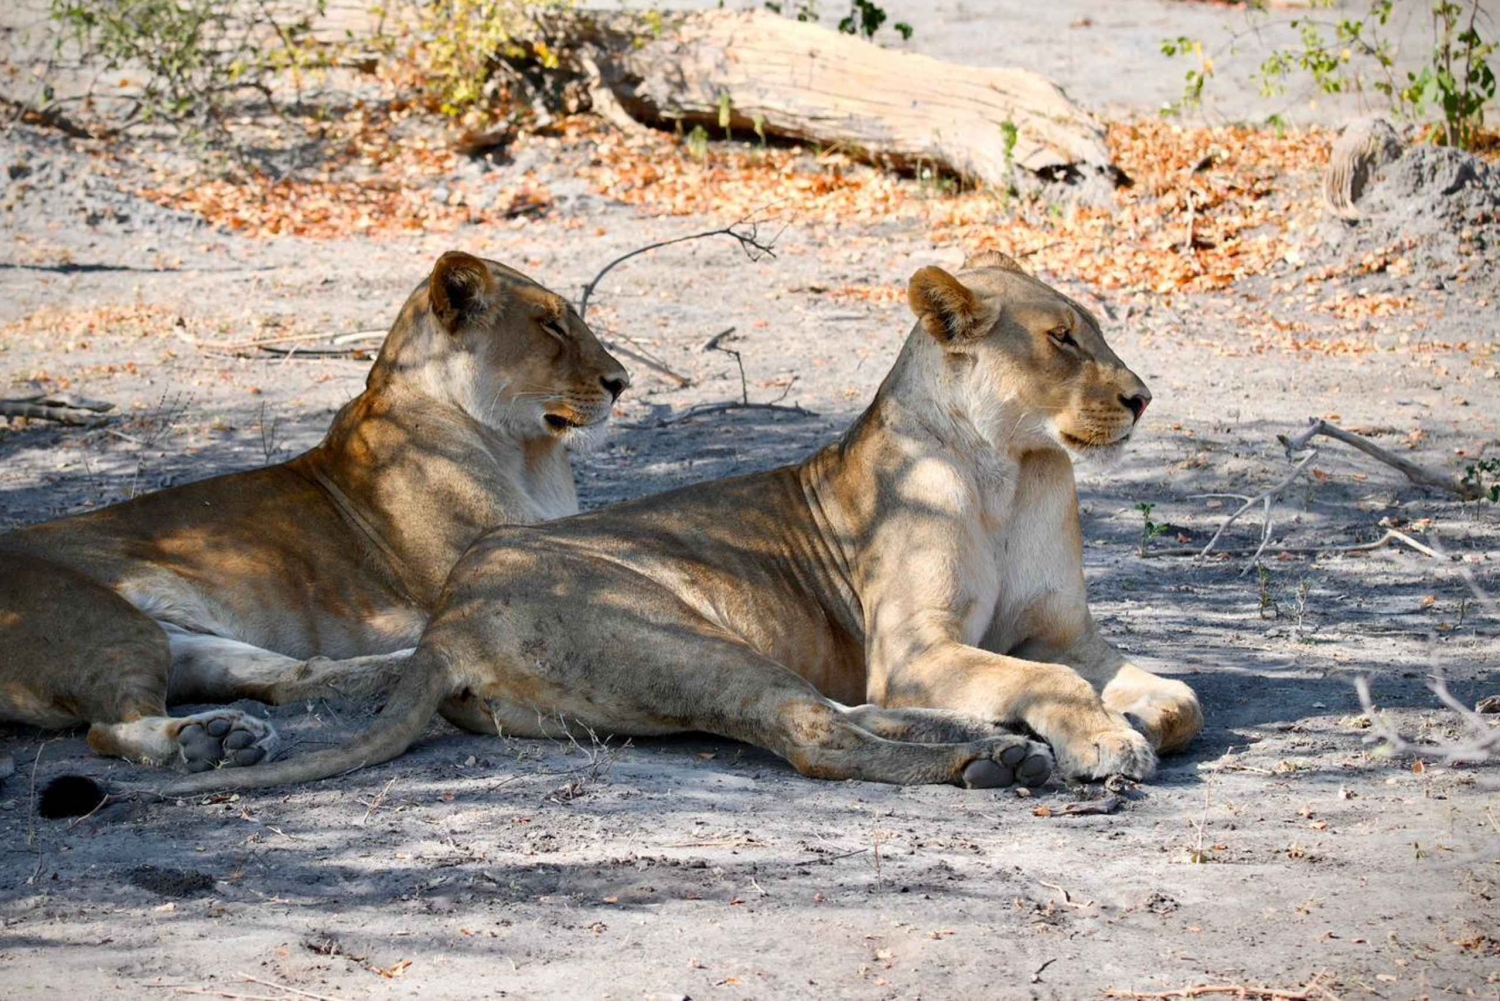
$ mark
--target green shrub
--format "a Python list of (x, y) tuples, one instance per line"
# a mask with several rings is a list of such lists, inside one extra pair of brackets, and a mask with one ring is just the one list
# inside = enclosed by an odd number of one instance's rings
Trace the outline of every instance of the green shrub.
[[(1274, 50), (1263, 60), (1255, 77), (1266, 97), (1281, 95), (1292, 75), (1306, 74), (1320, 91), (1327, 94), (1376, 92), (1397, 116), (1434, 126), (1435, 138), (1448, 145), (1470, 148), (1484, 123), (1485, 112), (1496, 96), (1496, 79), (1491, 62), (1497, 46), (1480, 33), (1493, 25), (1481, 0), (1434, 0), (1430, 5), (1432, 47), (1419, 69), (1401, 73), (1396, 66), (1396, 47), (1387, 32), (1394, 12), (1394, 0), (1369, 0), (1362, 12), (1300, 17), (1290, 23), (1298, 33), (1297, 43)], [(1183, 99), (1168, 108), (1169, 112), (1199, 105), (1207, 82), (1214, 76), (1214, 61), (1200, 41), (1182, 35), (1161, 43), (1165, 56), (1195, 58), (1198, 64), (1186, 72)], [(1267, 15), (1267, 0), (1253, 0), (1248, 4), (1253, 27), (1258, 27)], [(1336, 0), (1314, 0), (1313, 7), (1332, 10)]]
[(283, 20), (262, 0), (250, 4), (236, 0), (51, 0), (49, 13), (54, 43), (59, 52), (74, 46), (79, 59), (108, 71), (137, 70), (145, 77), (127, 120), (192, 122), (223, 130), (229, 107), (246, 91), (255, 92), (274, 107), (272, 81), (290, 71), (300, 90), (301, 74), (326, 65), (326, 56), (311, 37), (312, 20), (324, 13), (326, 0), (314, 0), (299, 18)]

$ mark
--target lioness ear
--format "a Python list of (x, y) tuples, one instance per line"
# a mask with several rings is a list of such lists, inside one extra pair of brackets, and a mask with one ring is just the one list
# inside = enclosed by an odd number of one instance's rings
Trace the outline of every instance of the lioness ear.
[(1015, 259), (1001, 252), (993, 250), (986, 250), (968, 257), (963, 261), (962, 269), (967, 270), (983, 268), (998, 268), (1024, 274), (1026, 273)]
[(464, 320), (480, 315), (492, 302), (498, 285), (487, 264), (479, 258), (460, 251), (451, 251), (442, 255), (435, 264), (429, 283), (428, 296), (433, 314), (448, 332), (455, 332)]
[(995, 312), (967, 287), (941, 268), (930, 266), (918, 270), (910, 280), (908, 288), (909, 306), (928, 333), (940, 342), (946, 343), (982, 335), (995, 318)]

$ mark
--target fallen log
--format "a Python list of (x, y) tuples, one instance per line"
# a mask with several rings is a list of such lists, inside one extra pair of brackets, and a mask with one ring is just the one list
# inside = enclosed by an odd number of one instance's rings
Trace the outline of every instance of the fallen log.
[[(1078, 186), (1086, 197), (1102, 202), (1124, 177), (1109, 157), (1103, 125), (1043, 75), (1017, 68), (961, 66), (924, 55), (887, 49), (862, 39), (761, 10), (666, 13), (647, 18), (633, 13), (566, 9), (535, 14), (528, 20), (533, 37), (516, 37), (506, 51), (493, 53), (493, 65), (531, 106), (546, 115), (592, 109), (617, 122), (671, 129), (700, 125), (717, 137), (729, 132), (837, 147), (856, 158), (906, 171), (928, 170), (1004, 188), (1033, 189), (1041, 184)], [(373, 38), (383, 33), (416, 31), (415, 10), (404, 4), (373, 6), (358, 0), (331, 0), (325, 13), (311, 18), (312, 36), (327, 41)], [(559, 60), (542, 66), (532, 52), (544, 48)]]
[(1110, 159), (1102, 123), (1073, 103), (1059, 87), (1041, 75), (1022, 69), (961, 66), (922, 55), (890, 50), (842, 33), (760, 11), (711, 11), (668, 18), (659, 32), (643, 33), (640, 20), (586, 16), (555, 24), (565, 48), (572, 42), (592, 60), (596, 88), (634, 120), (659, 127), (703, 125), (712, 135), (730, 131), (839, 146), (862, 158), (908, 171), (924, 167), (997, 186), (1028, 186), (1037, 181), (1091, 186), (1095, 194), (1108, 192), (1122, 177)]

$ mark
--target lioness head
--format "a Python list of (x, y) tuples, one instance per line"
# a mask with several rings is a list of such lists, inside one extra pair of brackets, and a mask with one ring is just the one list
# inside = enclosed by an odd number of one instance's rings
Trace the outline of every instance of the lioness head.
[(1058, 445), (1075, 458), (1107, 456), (1122, 450), (1152, 398), (1147, 386), (1109, 348), (1092, 313), (1063, 294), (1025, 273), (1010, 257), (990, 251), (967, 260), (956, 277), (935, 266), (921, 269), (909, 280), (909, 305), (927, 334), (941, 347), (943, 362), (936, 381), (952, 416), (965, 419), (991, 446), (1008, 452)]
[(455, 250), (440, 256), (428, 278), (409, 297), (389, 335), (368, 380), (371, 388), (398, 381), (428, 396), (456, 405), (480, 424), (525, 438), (557, 438), (571, 445), (587, 445), (602, 434), (616, 399), (630, 383), (628, 372), (605, 349), (567, 301), (514, 269)]

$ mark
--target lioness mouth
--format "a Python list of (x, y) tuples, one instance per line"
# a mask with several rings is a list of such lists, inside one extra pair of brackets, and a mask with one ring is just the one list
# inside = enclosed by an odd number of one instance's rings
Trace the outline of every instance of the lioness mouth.
[(544, 420), (550, 428), (560, 431), (582, 427), (584, 426), (581, 422), (574, 421), (567, 417), (559, 414), (549, 413), (544, 415)]
[(1061, 436), (1068, 445), (1080, 451), (1087, 451), (1112, 447), (1126, 444), (1132, 436), (1128, 433), (1121, 438), (1111, 442), (1102, 442), (1088, 441), (1065, 432), (1059, 432)]

